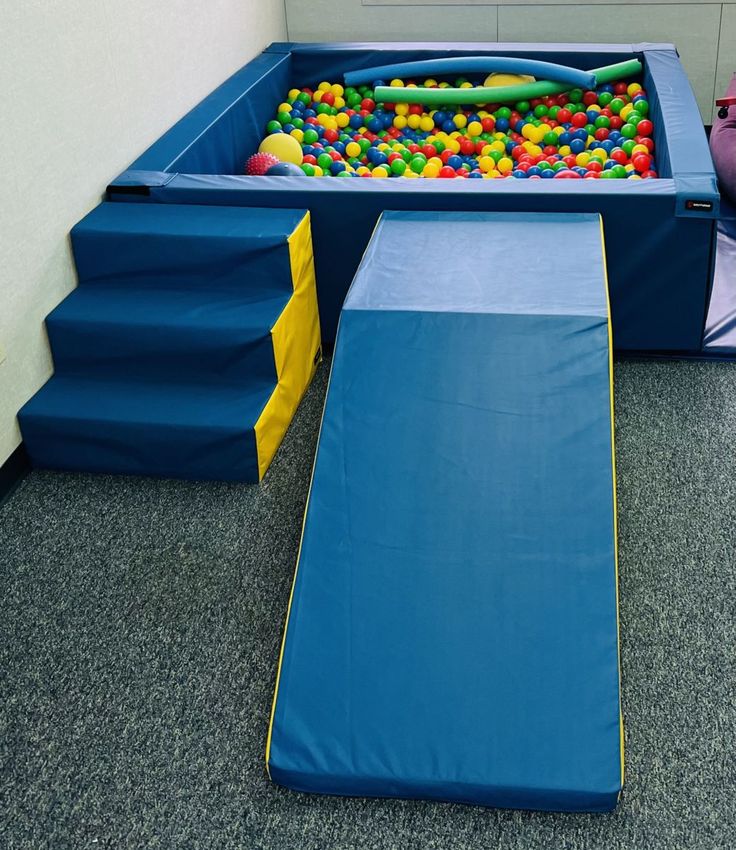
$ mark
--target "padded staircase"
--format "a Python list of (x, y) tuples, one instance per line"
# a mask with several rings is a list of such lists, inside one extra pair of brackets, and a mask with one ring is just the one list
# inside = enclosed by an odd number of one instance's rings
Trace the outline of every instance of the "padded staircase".
[(72, 231), (72, 241), (80, 284), (49, 316), (46, 322), (56, 373), (19, 413), (25, 445), (35, 466), (50, 468), (199, 479), (255, 481), (262, 477), (316, 368), (320, 353), (319, 328), (308, 214), (303, 211), (172, 205), (103, 203)]

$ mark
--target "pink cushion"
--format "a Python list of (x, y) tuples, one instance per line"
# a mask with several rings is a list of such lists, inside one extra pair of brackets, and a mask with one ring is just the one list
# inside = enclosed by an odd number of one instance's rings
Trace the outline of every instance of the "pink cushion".
[[(721, 190), (730, 197), (732, 201), (736, 202), (736, 105), (729, 107), (729, 115), (723, 119), (716, 117), (710, 136), (710, 148), (718, 176)], [(736, 97), (736, 75), (734, 74), (725, 96)]]

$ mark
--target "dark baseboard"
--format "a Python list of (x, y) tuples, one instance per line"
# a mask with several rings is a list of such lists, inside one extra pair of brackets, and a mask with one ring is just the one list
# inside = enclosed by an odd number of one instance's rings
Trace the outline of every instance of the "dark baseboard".
[(31, 466), (24, 444), (21, 443), (16, 449), (0, 467), (0, 504), (2, 504), (12, 493), (21, 481), (30, 470)]

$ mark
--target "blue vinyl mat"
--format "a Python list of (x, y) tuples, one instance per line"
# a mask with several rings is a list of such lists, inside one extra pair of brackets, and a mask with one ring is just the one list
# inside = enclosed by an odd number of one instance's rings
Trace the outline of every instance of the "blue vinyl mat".
[[(345, 795), (420, 798), (539, 810), (600, 811), (614, 808), (623, 782), (622, 722), (620, 712), (610, 330), (600, 216), (591, 214), (547, 214), (388, 212), (379, 221), (342, 311), (282, 654), (266, 753), (271, 779), (296, 790)], [(560, 255), (565, 275), (550, 274), (548, 259)], [(576, 263), (562, 257), (574, 243)]]

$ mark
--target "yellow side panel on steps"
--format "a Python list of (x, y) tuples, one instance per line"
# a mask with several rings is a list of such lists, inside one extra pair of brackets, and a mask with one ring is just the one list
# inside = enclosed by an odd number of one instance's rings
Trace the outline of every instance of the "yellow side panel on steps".
[(321, 356), (321, 341), (309, 211), (288, 238), (289, 251), (294, 292), (271, 331), (278, 382), (276, 387), (255, 425), (255, 431), (260, 479), (262, 479), (278, 448), (301, 400), (314, 375)]

